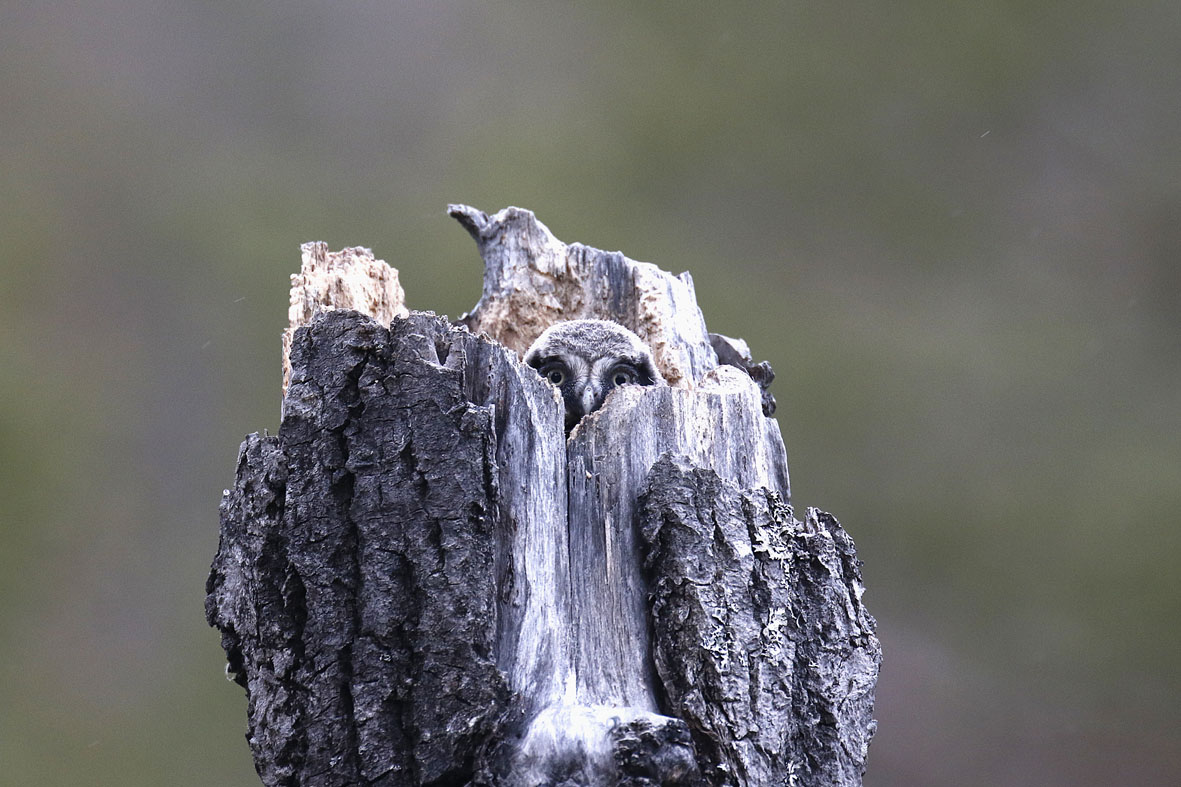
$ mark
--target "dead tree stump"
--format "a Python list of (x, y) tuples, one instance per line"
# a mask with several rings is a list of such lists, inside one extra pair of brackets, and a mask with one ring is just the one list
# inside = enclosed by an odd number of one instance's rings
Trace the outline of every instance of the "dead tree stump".
[[(486, 265), (480, 304), (457, 322), (404, 308), (398, 283), (360, 248), (334, 255), (311, 243), (293, 295), (290, 372), (278, 435), (250, 435), (240, 450), (235, 485), (222, 496), (220, 544), (207, 585), (206, 618), (221, 631), (231, 675), (247, 692), (250, 746), (263, 784), (512, 787), (858, 785), (865, 768), (880, 655), (852, 541), (831, 515), (809, 508), (802, 522), (793, 516), (785, 452), (768, 390), (770, 367), (754, 362), (743, 342), (707, 333), (689, 278), (588, 247), (562, 244), (529, 212), (511, 207), (492, 217), (460, 205), (450, 211), (476, 239)], [(616, 320), (647, 341), (669, 388), (622, 387), (566, 437), (560, 396), (518, 357), (549, 324), (584, 317)], [(376, 290), (347, 283), (355, 274), (380, 283)]]

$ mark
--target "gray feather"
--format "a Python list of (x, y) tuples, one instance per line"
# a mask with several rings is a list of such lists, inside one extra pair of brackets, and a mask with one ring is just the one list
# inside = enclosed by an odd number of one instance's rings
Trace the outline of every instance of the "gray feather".
[(538, 337), (524, 356), (524, 362), (535, 369), (561, 391), (566, 407), (566, 428), (569, 432), (583, 416), (598, 409), (611, 391), (622, 385), (664, 386), (666, 382), (655, 365), (650, 349), (636, 334), (619, 324), (602, 320), (573, 320), (553, 325)]

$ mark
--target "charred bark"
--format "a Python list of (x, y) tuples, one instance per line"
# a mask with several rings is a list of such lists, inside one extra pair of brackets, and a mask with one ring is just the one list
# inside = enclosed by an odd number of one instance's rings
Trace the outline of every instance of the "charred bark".
[[(220, 630), (232, 677), (247, 690), (250, 746), (264, 785), (517, 786), (859, 784), (873, 730), (872, 703), (880, 656), (852, 542), (833, 517), (810, 508), (802, 523), (792, 516), (786, 456), (777, 424), (768, 415), (770, 368), (753, 362), (743, 343), (707, 333), (688, 277), (554, 238), (529, 212), (510, 208), (494, 217), (455, 205), (452, 210), (477, 241), (486, 262), (484, 296), (460, 324), (415, 311), (384, 324), (352, 310), (318, 310), (290, 335), (290, 376), (278, 435), (251, 435), (241, 448), (235, 485), (222, 497), (220, 546), (207, 584), (206, 617)], [(566, 437), (560, 396), (517, 356), (552, 321), (591, 316), (621, 321), (648, 342), (671, 387), (622, 387)]]

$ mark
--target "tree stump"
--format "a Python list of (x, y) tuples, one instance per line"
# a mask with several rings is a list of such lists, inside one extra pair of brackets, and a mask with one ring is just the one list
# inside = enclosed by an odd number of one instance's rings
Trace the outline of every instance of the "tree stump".
[[(249, 435), (240, 450), (235, 485), (222, 496), (220, 544), (207, 585), (206, 618), (220, 630), (232, 677), (247, 690), (250, 745), (265, 785), (681, 786), (860, 785), (874, 723), (871, 709), (880, 656), (853, 543), (831, 515), (809, 508), (801, 522), (793, 516), (785, 451), (769, 394), (770, 367), (753, 361), (744, 342), (708, 333), (689, 278), (578, 244), (563, 245), (529, 212), (511, 207), (491, 217), (464, 205), (450, 211), (475, 238), (485, 262), (484, 294), (472, 312), (457, 321), (404, 309), (395, 275), (375, 274), (371, 253), (350, 248), (340, 260), (310, 243), (293, 301), (289, 378), (278, 435)], [(561, 396), (518, 357), (554, 321), (590, 317), (618, 321), (646, 340), (669, 387), (622, 386), (566, 436)], [(341, 287), (340, 266), (360, 258), (356, 274), (383, 282), (380, 314), (363, 314), (365, 287)], [(308, 258), (337, 283), (317, 286)]]

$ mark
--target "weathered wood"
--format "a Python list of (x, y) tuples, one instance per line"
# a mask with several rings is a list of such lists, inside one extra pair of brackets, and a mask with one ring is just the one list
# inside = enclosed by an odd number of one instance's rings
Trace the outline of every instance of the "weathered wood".
[[(484, 295), (460, 326), (420, 312), (382, 324), (349, 310), (321, 313), (293, 333), (290, 382), (278, 435), (249, 437), (240, 452), (237, 482), (222, 501), (222, 538), (207, 587), (207, 616), (220, 630), (234, 678), (248, 689), (250, 741), (261, 778), (268, 785), (679, 785), (859, 784), (872, 729), (872, 699), (880, 656), (851, 541), (832, 517), (810, 509), (802, 524), (792, 517), (786, 457), (777, 423), (765, 415), (770, 369), (754, 363), (742, 342), (708, 334), (688, 280), (615, 254), (558, 242), (529, 212), (511, 208), (492, 217), (461, 205), (450, 210), (474, 235), (486, 260)], [(614, 318), (648, 340), (673, 387), (622, 387), (565, 438), (561, 398), (517, 356), (553, 321), (579, 317)]]
[(873, 692), (881, 656), (873, 621), (860, 601), (864, 591), (852, 541), (832, 516), (812, 508), (800, 523), (780, 496), (766, 488), (741, 488), (700, 465), (680, 462), (665, 454), (652, 469), (641, 501), (639, 522), (650, 586), (656, 669), (668, 700), (669, 712), (689, 723), (702, 767), (711, 784), (762, 785), (772, 784), (839, 785), (859, 784), (875, 724), (872, 720)]
[(311, 322), (318, 314), (337, 309), (354, 310), (369, 316), (387, 327), (394, 318), (407, 316), (404, 291), (400, 284), (398, 271), (381, 260), (375, 259), (371, 250), (359, 247), (348, 248), (332, 253), (324, 242), (302, 244), (300, 273), (291, 275), (289, 323), (282, 336), (283, 370), (283, 391), (286, 392), (290, 376), (290, 350), (295, 330)]
[(669, 386), (690, 387), (718, 363), (696, 299), (690, 274), (672, 275), (652, 264), (632, 261), (619, 252), (606, 252), (579, 244), (563, 244), (530, 211), (509, 207), (491, 217), (469, 206), (451, 205), (448, 211), (469, 231), (479, 248), (485, 264), (483, 290), (479, 303), (459, 321), (474, 332), (483, 332), (520, 355), (551, 324), (570, 319), (609, 319), (628, 327), (649, 345), (656, 363)]

